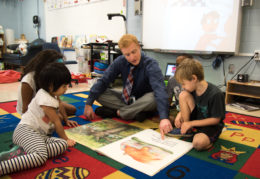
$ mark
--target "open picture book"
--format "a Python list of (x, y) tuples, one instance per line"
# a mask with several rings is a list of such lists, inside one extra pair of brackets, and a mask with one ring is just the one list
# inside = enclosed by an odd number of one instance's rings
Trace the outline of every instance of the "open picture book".
[(69, 138), (73, 139), (77, 142), (94, 150), (104, 155), (130, 167), (146, 174), (150, 176), (154, 175), (185, 154), (192, 149), (192, 143), (180, 140), (176, 138), (170, 137), (165, 136), (164, 140), (161, 139), (161, 134), (158, 132), (151, 129), (146, 129), (144, 130), (140, 128), (113, 120), (105, 119), (105, 120), (94, 122), (77, 127), (66, 130), (65, 131)]
[(142, 131), (110, 144), (103, 147), (97, 149), (97, 151), (117, 161), (137, 170), (146, 174), (150, 176), (154, 175), (185, 154), (192, 149), (192, 143), (180, 140), (176, 138), (168, 137), (165, 136), (164, 140), (161, 139), (161, 134), (151, 129), (146, 129)]

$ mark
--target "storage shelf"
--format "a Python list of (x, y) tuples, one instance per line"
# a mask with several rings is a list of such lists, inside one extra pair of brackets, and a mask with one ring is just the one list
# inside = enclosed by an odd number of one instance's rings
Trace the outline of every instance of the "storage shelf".
[(256, 81), (244, 82), (239, 82), (235, 80), (230, 80), (229, 83), (234, 84), (245, 86), (251, 86), (260, 87), (260, 81)]
[[(119, 55), (119, 54), (116, 50), (117, 43), (109, 42), (105, 42), (107, 43), (92, 43), (84, 44), (83, 47), (88, 48), (90, 48), (91, 58), (90, 57), (91, 65), (91, 72), (95, 71), (94, 70), (94, 62), (97, 60), (102, 63), (105, 63), (109, 65), (113, 62), (115, 56), (113, 55)], [(107, 60), (103, 60), (95, 58), (95, 52), (102, 52), (100, 51), (105, 51), (109, 54), (107, 54), (108, 58)], [(101, 48), (102, 47), (104, 48)]]
[(3, 43), (4, 44), (0, 45), (0, 60), (5, 52), (5, 43), (4, 34), (0, 34), (0, 39), (2, 39)]
[(246, 82), (238, 82), (234, 80), (230, 80), (232, 81), (228, 81), (227, 86), (225, 103), (228, 104), (235, 102), (236, 102), (235, 97), (239, 96), (249, 98), (256, 99), (260, 99), (260, 82), (256, 81)]
[(260, 99), (260, 96), (251, 95), (247, 94), (244, 94), (232, 92), (228, 92), (228, 95), (231, 95), (240, 96), (253, 98)]

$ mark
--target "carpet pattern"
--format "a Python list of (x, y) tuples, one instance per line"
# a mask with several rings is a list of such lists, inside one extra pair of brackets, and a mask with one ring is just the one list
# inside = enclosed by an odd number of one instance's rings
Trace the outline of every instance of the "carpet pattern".
[[(193, 149), (185, 155), (168, 166), (152, 177), (153, 178), (226, 178), (260, 178), (260, 167), (259, 163), (260, 159), (260, 118), (227, 112), (225, 120), (225, 128), (214, 146), (207, 151), (199, 152)], [(69, 148), (65, 153), (58, 157), (49, 159), (45, 165), (25, 171), (18, 172), (7, 176), (0, 177), (1, 178), (66, 178), (103, 178), (107, 179), (118, 178), (128, 179), (133, 178), (151, 178), (151, 177), (98, 153), (91, 149), (80, 144), (76, 144), (75, 148)], [(16, 111), (16, 101), (11, 102), (0, 103), (0, 152), (13, 148), (12, 139), (13, 131), (20, 120), (20, 116)], [(64, 94), (61, 99), (77, 107), (77, 112), (75, 116), (69, 118), (76, 121), (81, 125), (89, 123), (83, 115), (86, 98), (88, 97), (88, 92), (79, 92), (81, 93)], [(145, 129), (148, 128), (158, 129), (158, 124), (148, 119), (141, 123), (132, 121), (126, 122), (116, 118), (112, 119)], [(93, 106), (94, 109), (100, 105), (96, 102)], [(94, 121), (103, 120), (97, 116)], [(183, 137), (182, 140), (188, 140)], [(68, 129), (68, 127), (63, 128)]]

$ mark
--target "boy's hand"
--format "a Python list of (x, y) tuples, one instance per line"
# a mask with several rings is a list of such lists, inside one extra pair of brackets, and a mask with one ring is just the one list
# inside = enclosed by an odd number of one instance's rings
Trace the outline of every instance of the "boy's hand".
[(183, 122), (181, 125), (181, 134), (183, 134), (187, 133), (187, 131), (193, 127), (191, 124), (191, 122), (187, 121), (189, 122)]
[(177, 116), (175, 117), (174, 124), (176, 128), (181, 128), (182, 123), (183, 121), (182, 122), (181, 112), (178, 112)]
[(76, 143), (75, 141), (71, 139), (67, 139), (67, 142), (69, 147), (73, 147)]
[(180, 128), (182, 124), (180, 119), (182, 118), (176, 118), (174, 122), (174, 124), (176, 128)]
[(76, 121), (68, 120), (64, 123), (66, 123), (66, 126), (73, 127), (79, 126), (78, 125), (78, 123)]

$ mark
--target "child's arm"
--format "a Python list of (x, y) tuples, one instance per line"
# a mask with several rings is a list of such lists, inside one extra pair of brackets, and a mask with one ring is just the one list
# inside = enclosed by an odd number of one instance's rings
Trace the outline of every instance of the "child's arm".
[(74, 146), (76, 142), (73, 140), (69, 139), (65, 133), (65, 132), (59, 117), (56, 112), (56, 109), (48, 106), (40, 106), (43, 108), (44, 112), (50, 120), (55, 125), (55, 129), (58, 135), (62, 138), (68, 142), (69, 147), (70, 147)]
[(67, 126), (71, 127), (75, 127), (79, 125), (78, 124), (76, 121), (69, 120), (64, 106), (63, 105), (59, 97), (58, 96), (59, 104), (59, 111), (62, 117), (62, 121), (63, 119), (66, 125)]
[(205, 126), (216, 125), (220, 122), (221, 118), (208, 118), (199, 120), (186, 121), (181, 124), (181, 133), (184, 134), (190, 129), (193, 127), (201, 127)]
[(33, 90), (28, 83), (22, 82), (21, 86), (21, 90), (22, 104), (23, 104), (22, 107), (22, 113), (25, 113), (27, 111), (28, 107), (28, 106), (30, 103), (33, 97)]

